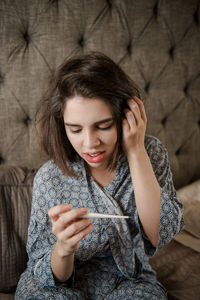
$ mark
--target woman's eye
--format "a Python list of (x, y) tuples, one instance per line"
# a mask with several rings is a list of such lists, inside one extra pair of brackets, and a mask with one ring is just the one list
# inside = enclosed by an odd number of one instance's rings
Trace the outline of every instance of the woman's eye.
[(77, 133), (81, 132), (81, 129), (71, 129), (71, 133)]
[(99, 125), (98, 129), (102, 130), (106, 130), (110, 129), (113, 125), (112, 123), (111, 125), (104, 127), (100, 127)]

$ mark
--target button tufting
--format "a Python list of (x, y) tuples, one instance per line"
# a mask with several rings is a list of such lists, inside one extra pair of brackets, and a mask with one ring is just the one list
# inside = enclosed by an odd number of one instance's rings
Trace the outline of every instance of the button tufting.
[(158, 3), (156, 3), (153, 8), (153, 13), (155, 17), (156, 19), (158, 15)]
[(30, 42), (30, 36), (27, 30), (26, 30), (23, 36), (23, 37), (27, 44), (31, 43)]
[(112, 1), (111, 0), (107, 0), (108, 7), (111, 9), (112, 7)]
[(145, 87), (144, 90), (145, 88), (146, 93), (148, 93), (150, 88), (150, 82), (148, 82)]
[(181, 150), (181, 148), (177, 149), (178, 150), (174, 153), (177, 155), (179, 155)]
[(174, 54), (175, 48), (176, 47), (172, 46), (169, 51), (169, 54), (172, 59), (174, 58)]
[(81, 47), (84, 47), (84, 40), (83, 35), (79, 40), (78, 42)]
[(31, 121), (30, 117), (28, 115), (23, 121), (26, 126), (28, 127)]
[(198, 10), (196, 10), (193, 16), (194, 17), (194, 21), (197, 26), (198, 26), (199, 22)]
[(130, 41), (127, 47), (127, 51), (130, 56), (132, 52), (132, 45), (131, 41)]
[(185, 94), (187, 95), (188, 93), (189, 84), (187, 83), (184, 88), (185, 89), (183, 89)]
[(164, 117), (161, 122), (164, 127), (167, 121), (167, 117)]
[(0, 72), (0, 84), (2, 84), (4, 79), (2, 74)]
[(49, 0), (49, 4), (55, 7), (57, 8), (55, 9), (58, 9), (59, 1), (60, 0)]
[(3, 157), (1, 155), (0, 158), (0, 164), (6, 163), (5, 162), (5, 161)]

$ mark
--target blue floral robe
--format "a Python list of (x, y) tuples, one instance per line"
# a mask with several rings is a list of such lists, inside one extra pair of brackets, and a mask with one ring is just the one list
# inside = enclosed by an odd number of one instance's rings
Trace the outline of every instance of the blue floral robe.
[[(167, 299), (166, 291), (157, 280), (156, 275), (149, 263), (149, 257), (170, 241), (183, 227), (182, 205), (177, 201), (176, 192), (173, 185), (171, 172), (166, 149), (157, 138), (146, 135), (145, 140), (145, 146), (161, 189), (161, 203), (159, 233), (159, 239), (157, 249), (151, 244), (143, 229), (138, 216), (134, 195), (134, 191), (127, 160), (122, 154), (119, 158), (115, 178), (107, 187), (100, 188), (93, 179), (86, 172), (83, 161), (73, 164), (74, 169), (80, 174), (80, 178), (74, 178), (63, 175), (59, 168), (51, 160), (43, 165), (39, 170), (34, 179), (32, 208), (28, 232), (27, 251), (29, 258), (27, 268), (21, 276), (17, 289), (15, 299), (19, 300), (26, 299), (54, 299), (58, 300), (71, 299), (117, 300), (144, 299), (158, 300)], [(92, 232), (80, 242), (80, 246), (75, 255), (75, 263), (73, 275), (67, 282), (59, 284), (55, 282), (50, 263), (51, 252), (56, 242), (56, 238), (51, 231), (51, 222), (47, 213), (50, 208), (61, 203), (71, 203), (73, 208), (82, 207), (88, 207), (89, 212), (95, 212), (108, 214), (129, 215), (131, 219), (93, 219), (94, 227)]]

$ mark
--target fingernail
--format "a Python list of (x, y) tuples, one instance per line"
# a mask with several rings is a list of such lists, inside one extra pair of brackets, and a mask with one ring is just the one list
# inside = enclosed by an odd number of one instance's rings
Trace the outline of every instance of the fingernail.
[(81, 212), (82, 212), (86, 213), (88, 209), (86, 208), (81, 208)]
[(65, 204), (65, 208), (72, 208), (72, 204)]

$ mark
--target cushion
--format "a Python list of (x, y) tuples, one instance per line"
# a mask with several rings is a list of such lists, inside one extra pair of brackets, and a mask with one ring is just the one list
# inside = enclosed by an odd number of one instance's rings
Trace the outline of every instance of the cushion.
[(198, 180), (191, 184), (178, 190), (177, 192), (178, 198), (181, 203), (183, 203), (184, 209), (185, 228), (182, 232), (175, 236), (175, 240), (199, 252), (200, 252), (200, 180)]
[(168, 300), (190, 300), (197, 299), (200, 294), (200, 287), (199, 283), (200, 273), (200, 204), (200, 180), (199, 180), (191, 184), (182, 188), (177, 191), (178, 200), (183, 203), (184, 209), (185, 228), (182, 232), (175, 236), (173, 240), (166, 246), (159, 251), (150, 261), (152, 266), (157, 272), (159, 281), (163, 284), (168, 291)]
[(158, 280), (164, 285), (168, 292), (168, 300), (192, 300), (199, 299), (200, 291), (200, 286), (199, 282), (200, 274), (200, 253), (192, 249), (181, 244), (175, 240), (172, 240), (168, 245), (164, 247), (153, 256), (150, 260), (150, 262), (154, 270), (156, 270), (158, 276)]
[(32, 196), (32, 187), (33, 181), (36, 171), (24, 168), (1, 166), (0, 169), (0, 236), (1, 240), (0, 247), (0, 292), (5, 292), (14, 290), (17, 284), (20, 275), (26, 267), (27, 257), (25, 246), (26, 245), (27, 231), (29, 221)]
[(0, 300), (14, 300), (14, 294), (15, 293), (11, 294), (0, 293)]

